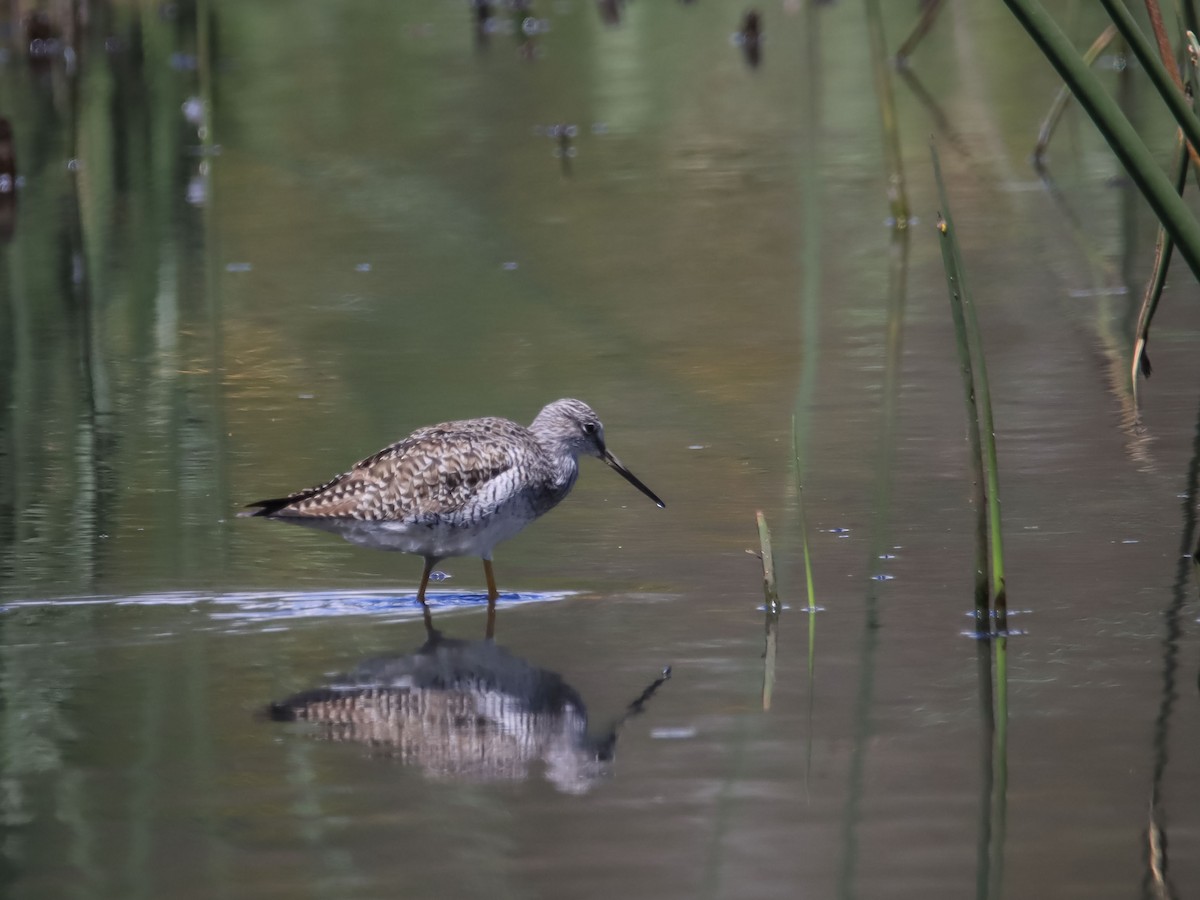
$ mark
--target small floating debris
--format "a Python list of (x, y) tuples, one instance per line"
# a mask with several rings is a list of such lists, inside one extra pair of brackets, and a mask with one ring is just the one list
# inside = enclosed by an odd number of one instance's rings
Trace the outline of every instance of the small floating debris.
[(688, 445), (687, 449), (695, 451), (704, 450), (709, 448), (709, 445), (698, 444)]
[(242, 273), (252, 271), (253, 267), (251, 263), (247, 262), (232, 262), (225, 265), (226, 271), (232, 273)]
[(849, 534), (850, 528), (838, 527), (826, 529), (819, 529), (817, 531), (831, 534), (840, 535)]
[(429, 580), (437, 582), (448, 580), (453, 577), (448, 573), (439, 570), (435, 571), (432, 571), (429, 576)]
[(889, 553), (879, 554), (878, 559), (883, 560), (893, 560), (897, 558), (896, 554)]
[(205, 107), (201, 98), (193, 96), (186, 99), (181, 106), (181, 110), (185, 120), (190, 124), (197, 126), (203, 125)]
[(1111, 296), (1120, 296), (1128, 293), (1128, 288), (1123, 285), (1114, 285), (1097, 289), (1068, 289), (1067, 293), (1068, 297), (1075, 299), (1082, 298)]
[(894, 580), (895, 576), (888, 574), (881, 573), (871, 576), (872, 580), (881, 581), (887, 581)]
[(523, 19), (521, 23), (521, 30), (523, 34), (529, 37), (533, 37), (539, 34), (544, 34), (550, 31), (549, 21), (530, 16)]
[(315, 398), (315, 393), (301, 393), (297, 395), (298, 399), (305, 400), (311, 400)]
[(502, 264), (502, 269), (506, 271), (513, 271), (518, 269), (518, 263), (515, 261), (507, 261)]
[(355, 272), (370, 272), (372, 269), (372, 265), (366, 262), (355, 264)]

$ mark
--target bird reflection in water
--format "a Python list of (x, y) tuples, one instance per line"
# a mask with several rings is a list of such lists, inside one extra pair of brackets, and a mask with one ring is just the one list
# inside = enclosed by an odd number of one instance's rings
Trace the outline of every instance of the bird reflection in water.
[(629, 718), (642, 712), (647, 702), (671, 674), (668, 666), (611, 724), (597, 733), (589, 733), (586, 707), (580, 695), (556, 673), (536, 667), (489, 640), (449, 639), (434, 627), (428, 607), (425, 611), (426, 643), (410, 654), (372, 658), (322, 687), (303, 692), (269, 706), (266, 715), (274, 721), (303, 722), (316, 726), (314, 736), (321, 740), (361, 743), (373, 752), (420, 768), (431, 778), (479, 781), (514, 781), (527, 779), (540, 765), (545, 778), (565, 793), (585, 793), (606, 774), (621, 727)]
[(623, 11), (624, 0), (596, 0), (598, 12), (603, 23), (609, 26), (616, 26), (620, 25)]
[(472, 0), (471, 5), (473, 25), (477, 48), (482, 49), (487, 47), (490, 35), (497, 25), (493, 13), (493, 7), (490, 0)]

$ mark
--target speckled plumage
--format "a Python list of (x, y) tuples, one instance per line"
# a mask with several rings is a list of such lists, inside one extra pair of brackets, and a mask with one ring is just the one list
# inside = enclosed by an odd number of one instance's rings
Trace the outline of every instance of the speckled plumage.
[(593, 410), (579, 400), (565, 399), (546, 405), (528, 428), (506, 419), (490, 417), (450, 422), (423, 428), (355, 464), (351, 469), (323, 484), (276, 499), (258, 501), (242, 516), (265, 516), (336, 533), (357, 544), (418, 554), (427, 561), (419, 595), (422, 599), (429, 571), (438, 560), (451, 556), (470, 555), (482, 556), (489, 579), (489, 596), (496, 594), (489, 564), (493, 547), (554, 507), (566, 496), (577, 479), (579, 455), (599, 457), (662, 507), (662, 502), (638, 480), (605, 448), (603, 426)]

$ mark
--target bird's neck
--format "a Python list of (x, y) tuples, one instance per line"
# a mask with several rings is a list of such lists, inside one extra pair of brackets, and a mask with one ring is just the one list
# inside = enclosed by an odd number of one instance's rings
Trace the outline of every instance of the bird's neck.
[(577, 480), (579, 468), (578, 463), (578, 458), (571, 454), (560, 454), (551, 458), (556, 497), (556, 502), (564, 497), (571, 489)]

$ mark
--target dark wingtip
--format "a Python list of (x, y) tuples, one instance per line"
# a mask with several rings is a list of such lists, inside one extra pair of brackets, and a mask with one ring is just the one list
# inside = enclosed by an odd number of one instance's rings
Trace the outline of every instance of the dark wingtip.
[(246, 517), (269, 516), (279, 511), (293, 502), (287, 498), (275, 498), (273, 499), (261, 500), (247, 505), (247, 507), (237, 513), (237, 517)]

